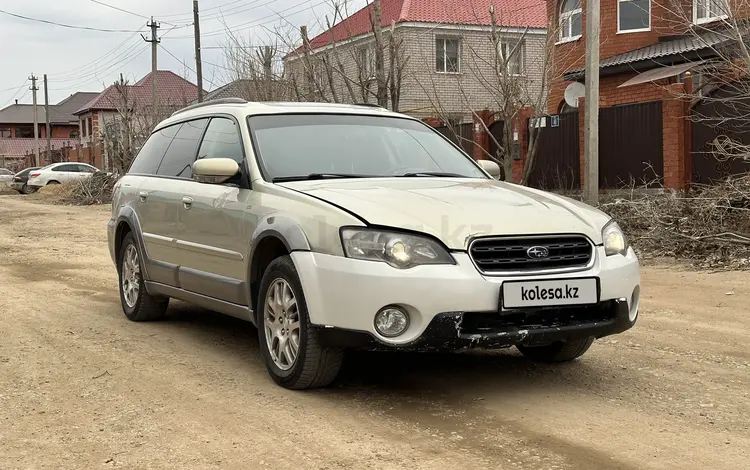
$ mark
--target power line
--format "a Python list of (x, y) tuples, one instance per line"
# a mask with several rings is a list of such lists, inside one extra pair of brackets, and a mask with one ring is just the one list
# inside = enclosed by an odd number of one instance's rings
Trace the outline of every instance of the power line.
[[(105, 63), (110, 62), (120, 56), (125, 55), (133, 48), (133, 45), (116, 54), (114, 54), (135, 37), (139, 33), (133, 33), (133, 34), (103, 55), (91, 62), (75, 68), (67, 70), (58, 74), (53, 74), (58, 80), (78, 77), (91, 72), (86, 70), (92, 67), (96, 68), (101, 61)], [(139, 40), (136, 44), (140, 44)]]
[(42, 19), (34, 18), (10, 12), (4, 10), (0, 10), (0, 13), (11, 16), (31, 21), (63, 27), (73, 29), (77, 29), (95, 31), (103, 32), (120, 33), (128, 33), (137, 32), (132, 30), (110, 29), (87, 27), (88, 26), (71, 25)]
[[(227, 27), (223, 29), (211, 31), (201, 34), (202, 37), (214, 36), (218, 35), (225, 34), (227, 30), (234, 31), (232, 32), (245, 30), (250, 28), (274, 22), (276, 19), (263, 23), (257, 23), (265, 19), (278, 17), (280, 14), (299, 7), (310, 2), (312, 0), (305, 0), (301, 2), (274, 13), (249, 22)], [(295, 14), (303, 12), (324, 4), (328, 1), (324, 0), (320, 2), (300, 10), (292, 13)], [(175, 36), (171, 39), (178, 39), (193, 38), (193, 36), (189, 36)]]
[[(20, 85), (14, 94), (11, 98), (3, 107), (3, 108), (9, 104), (12, 104), (14, 100), (18, 94), (26, 85), (28, 81), (28, 80), (22, 84)], [(27, 88), (27, 92), (29, 91)], [(21, 99), (24, 97), (20, 98)]]
[(149, 17), (140, 14), (112, 5), (96, 0), (90, 0), (91, 2), (122, 12), (135, 16), (149, 20)]
[[(109, 8), (122, 12), (138, 17), (143, 18), (149, 20), (150, 18), (144, 15), (139, 14), (132, 11), (128, 10), (97, 0), (90, 0), (90, 1)], [(179, 26), (169, 22), (163, 21), (163, 23), (175, 26)]]
[[(247, 1), (245, 0), (235, 0), (227, 3), (207, 8), (203, 12), (205, 13), (214, 10), (220, 9), (233, 4), (238, 3), (242, 1)], [(179, 14), (161, 15), (160, 18), (165, 18), (186, 17), (191, 17), (191, 15), (187, 13), (181, 13)], [(179, 20), (173, 20), (176, 21), (181, 21)]]
[[(195, 74), (197, 72), (189, 66), (182, 60), (177, 57), (168, 50), (160, 43), (159, 46), (160, 47), (168, 54), (173, 58), (179, 62), (186, 68)], [(205, 80), (210, 84), (215, 87), (217, 87), (217, 85), (206, 78), (204, 77)]]
[[(119, 66), (124, 66), (128, 64), (134, 60), (140, 57), (143, 53), (149, 49), (149, 45), (143, 45), (143, 47), (135, 53), (129, 57), (127, 61), (120, 63), (115, 64), (106, 71), (96, 72), (101, 74), (109, 73), (114, 67)], [(82, 86), (87, 85), (91, 83), (99, 82), (98, 78), (95, 77), (94, 79), (84, 82), (78, 83), (77, 86)], [(66, 88), (56, 88), (50, 89), (56, 91), (67, 90), (71, 88), (70, 87)]]

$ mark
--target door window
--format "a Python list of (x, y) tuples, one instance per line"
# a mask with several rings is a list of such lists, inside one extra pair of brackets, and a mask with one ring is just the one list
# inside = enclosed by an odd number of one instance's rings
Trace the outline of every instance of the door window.
[(73, 164), (68, 164), (66, 165), (61, 165), (57, 167), (54, 168), (53, 171), (58, 172), (78, 172), (78, 166)]
[(141, 174), (152, 175), (156, 174), (157, 170), (166, 151), (182, 124), (172, 125), (155, 132), (150, 136), (142, 147), (132, 163), (128, 172), (132, 174)]
[(236, 161), (241, 169), (243, 165), (244, 155), (238, 127), (232, 119), (224, 118), (213, 118), (210, 123), (203, 139), (198, 155), (198, 159), (207, 158), (230, 158)]
[(157, 171), (157, 175), (187, 178), (192, 178), (192, 164), (195, 160), (200, 139), (206, 126), (208, 119), (200, 119), (183, 123), (168, 148)]
[(84, 173), (94, 173), (95, 171), (96, 170), (92, 167), (86, 165), (82, 165), (81, 164), (77, 165), (79, 172)]

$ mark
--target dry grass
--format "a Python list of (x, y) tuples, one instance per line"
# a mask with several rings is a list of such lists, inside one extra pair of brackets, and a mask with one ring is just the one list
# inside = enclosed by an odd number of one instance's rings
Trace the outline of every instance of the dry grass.
[(602, 201), (599, 208), (616, 218), (641, 256), (649, 258), (671, 257), (688, 261), (700, 267), (739, 269), (750, 266), (750, 175), (729, 179), (716, 185), (695, 187), (687, 194), (666, 191), (662, 192), (632, 192), (627, 195), (611, 196)]
[(83, 205), (108, 204), (112, 201), (112, 190), (117, 180), (117, 176), (100, 172), (94, 174), (89, 178), (62, 184), (49, 185), (42, 187), (34, 197), (42, 202), (54, 204)]

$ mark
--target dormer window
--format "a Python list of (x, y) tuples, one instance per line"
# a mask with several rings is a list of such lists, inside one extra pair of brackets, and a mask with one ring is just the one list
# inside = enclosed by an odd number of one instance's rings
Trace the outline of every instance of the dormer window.
[(650, 31), (650, 0), (618, 0), (618, 32), (629, 32)]
[(725, 0), (693, 0), (693, 19), (694, 23), (698, 24), (710, 22), (729, 17), (729, 11)]
[(560, 35), (560, 41), (563, 42), (576, 40), (582, 36), (582, 15), (581, 0), (563, 0), (559, 17)]

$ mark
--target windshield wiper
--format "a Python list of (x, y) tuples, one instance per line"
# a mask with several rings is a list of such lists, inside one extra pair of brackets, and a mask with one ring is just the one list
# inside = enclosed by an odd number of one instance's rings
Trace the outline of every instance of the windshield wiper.
[(332, 179), (353, 178), (362, 178), (369, 177), (366, 175), (351, 174), (339, 173), (309, 173), (311, 174), (303, 175), (285, 176), (273, 178), (272, 182), (276, 183), (281, 182), (302, 181), (311, 180)]
[(454, 173), (442, 172), (413, 172), (399, 175), (401, 177), (465, 177), (467, 176)]

